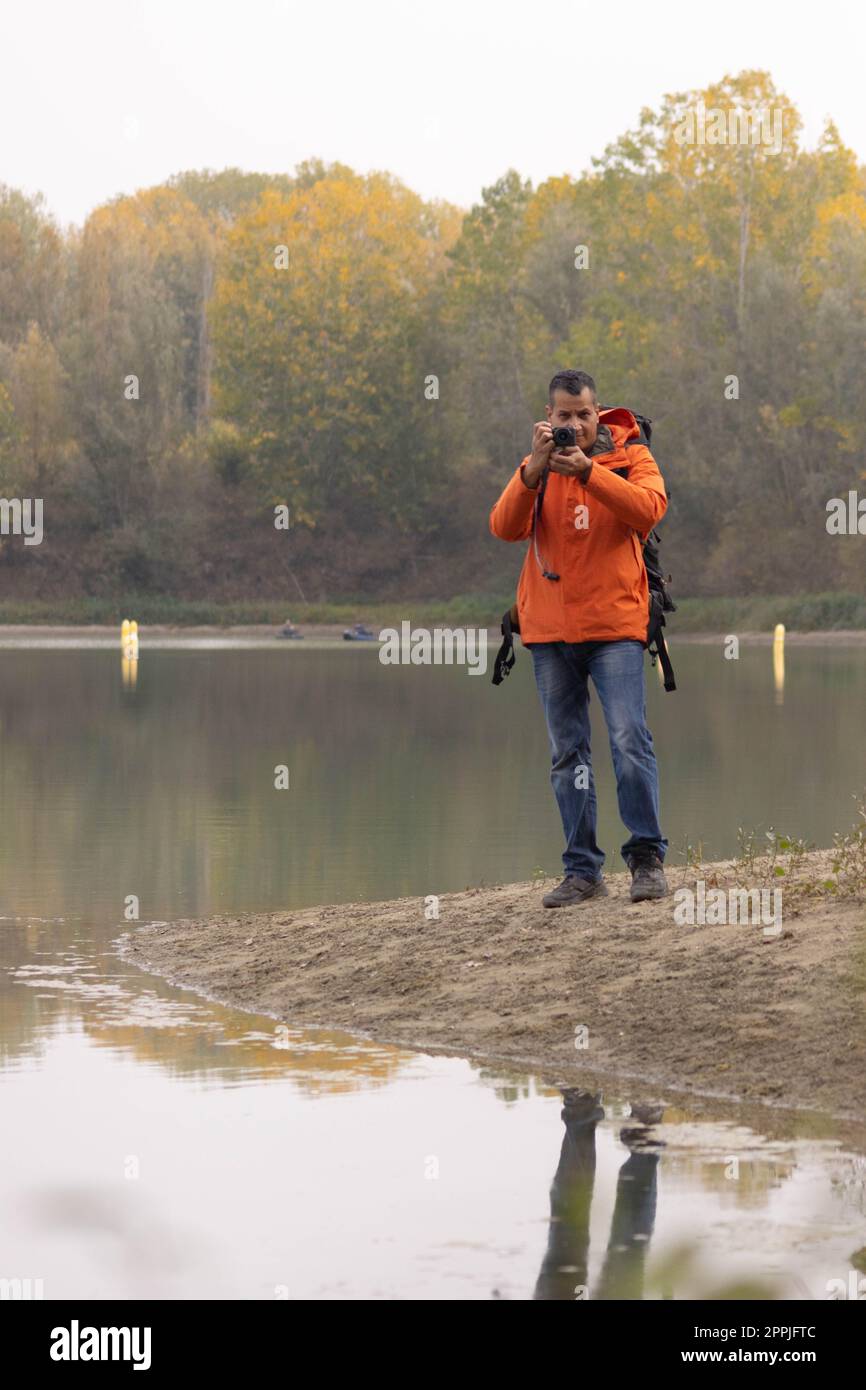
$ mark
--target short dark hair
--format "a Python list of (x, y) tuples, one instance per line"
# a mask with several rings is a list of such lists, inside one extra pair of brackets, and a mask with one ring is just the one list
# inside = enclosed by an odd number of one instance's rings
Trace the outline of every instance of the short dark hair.
[(597, 401), (596, 385), (594, 379), (586, 372), (574, 369), (564, 369), (557, 372), (550, 381), (549, 388), (549, 400), (552, 406), (554, 393), (558, 388), (576, 396), (581, 394), (587, 388), (591, 391), (593, 401)]

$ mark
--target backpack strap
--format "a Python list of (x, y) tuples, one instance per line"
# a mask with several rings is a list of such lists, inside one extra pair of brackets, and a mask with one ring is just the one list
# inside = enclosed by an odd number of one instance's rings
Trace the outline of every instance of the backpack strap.
[[(646, 645), (654, 664), (657, 656), (661, 666), (664, 678), (664, 688), (667, 693), (677, 690), (675, 676), (662, 629), (665, 624), (664, 610), (675, 611), (675, 607), (667, 595), (667, 591), (663, 583), (660, 591), (651, 583), (645, 548), (647, 542), (643, 542), (644, 552), (644, 562), (647, 572), (650, 595), (650, 615)], [(626, 479), (629, 477), (630, 466), (626, 465), (611, 471)], [(642, 439), (626, 441), (626, 445), (644, 443)], [(646, 540), (658, 541), (657, 537), (652, 530)]]
[(650, 618), (648, 628), (646, 645), (654, 666), (656, 657), (660, 663), (664, 678), (664, 688), (667, 693), (677, 690), (675, 676), (663, 632), (665, 623), (663, 602), (657, 590), (650, 589)]
[(508, 609), (501, 619), (501, 630), (503, 641), (494, 660), (494, 669), (492, 679), (493, 685), (499, 685), (513, 668), (516, 659), (513, 640), (514, 626), (512, 620), (512, 610)]
[(659, 631), (656, 640), (657, 653), (662, 668), (664, 679), (664, 688), (666, 692), (676, 691), (676, 681), (670, 657), (663, 634)]

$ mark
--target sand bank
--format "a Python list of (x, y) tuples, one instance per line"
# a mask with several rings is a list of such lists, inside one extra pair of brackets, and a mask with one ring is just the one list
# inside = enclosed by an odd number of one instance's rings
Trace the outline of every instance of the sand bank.
[[(385, 1042), (494, 1060), (575, 1085), (602, 1076), (641, 1079), (645, 1096), (682, 1093), (808, 1108), (856, 1122), (866, 1119), (866, 904), (826, 898), (784, 914), (781, 935), (766, 935), (760, 922), (685, 926), (674, 921), (675, 898), (633, 906), (625, 874), (609, 876), (610, 896), (574, 908), (546, 911), (539, 901), (548, 883), (520, 883), (441, 895), (437, 907), (420, 897), (282, 912), (144, 924), (123, 938), (122, 954), (143, 967), (218, 1000), (292, 1024), (340, 1027)], [(734, 883), (730, 864), (703, 865), (697, 877), (707, 884)], [(673, 868), (668, 875), (673, 889), (696, 885), (696, 871)], [(824, 876), (828, 857), (813, 853), (803, 867), (809, 876)]]

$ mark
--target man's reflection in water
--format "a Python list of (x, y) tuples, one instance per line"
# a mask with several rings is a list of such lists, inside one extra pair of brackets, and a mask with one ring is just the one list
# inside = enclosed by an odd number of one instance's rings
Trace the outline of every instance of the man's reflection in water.
[[(551, 1211), (549, 1241), (533, 1297), (542, 1300), (574, 1300), (588, 1284), (589, 1222), (595, 1172), (595, 1128), (604, 1115), (599, 1094), (564, 1088), (562, 1117), (565, 1127), (560, 1159), (550, 1192)], [(642, 1299), (645, 1258), (655, 1219), (657, 1170), (660, 1154), (650, 1146), (649, 1126), (661, 1119), (662, 1107), (632, 1105), (633, 1122), (620, 1132), (630, 1153), (620, 1169), (608, 1248), (598, 1285), (593, 1299)]]

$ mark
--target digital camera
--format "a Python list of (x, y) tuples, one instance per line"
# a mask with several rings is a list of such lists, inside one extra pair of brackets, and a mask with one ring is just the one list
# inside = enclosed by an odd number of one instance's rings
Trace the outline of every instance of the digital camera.
[(572, 427), (555, 427), (552, 432), (554, 444), (557, 449), (563, 449), (575, 447), (577, 442), (576, 437), (576, 430)]

